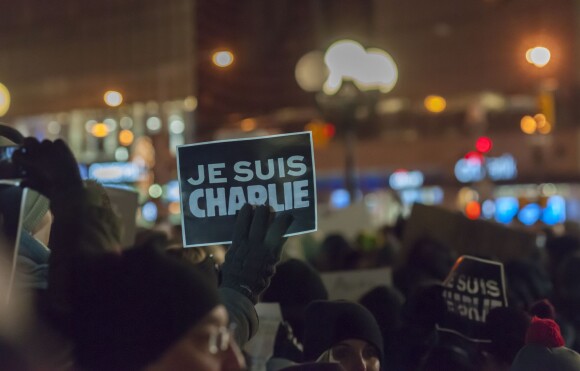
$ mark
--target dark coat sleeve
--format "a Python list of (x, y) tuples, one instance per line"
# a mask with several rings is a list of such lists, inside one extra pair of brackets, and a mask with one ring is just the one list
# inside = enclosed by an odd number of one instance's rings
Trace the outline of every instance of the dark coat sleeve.
[(231, 288), (221, 287), (219, 290), (220, 297), (229, 314), (230, 322), (236, 325), (235, 334), (235, 339), (239, 346), (242, 347), (246, 344), (249, 339), (254, 336), (258, 329), (259, 323), (258, 317), (256, 311), (252, 302), (244, 295)]

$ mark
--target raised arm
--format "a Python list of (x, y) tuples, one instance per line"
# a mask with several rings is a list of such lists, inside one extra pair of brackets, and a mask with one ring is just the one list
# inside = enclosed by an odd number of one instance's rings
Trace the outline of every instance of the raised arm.
[(288, 214), (282, 214), (275, 217), (269, 206), (259, 206), (254, 209), (251, 205), (246, 204), (242, 208), (237, 217), (231, 246), (226, 254), (225, 261), (222, 267), (222, 282), (220, 288), (221, 295), (231, 317), (231, 321), (237, 324), (236, 339), (240, 345), (244, 344), (256, 333), (258, 325), (257, 316), (253, 307), (258, 301), (260, 295), (269, 286), (271, 278), (275, 272), (275, 266), (279, 261), (286, 238), (283, 237), (292, 221), (292, 216)]

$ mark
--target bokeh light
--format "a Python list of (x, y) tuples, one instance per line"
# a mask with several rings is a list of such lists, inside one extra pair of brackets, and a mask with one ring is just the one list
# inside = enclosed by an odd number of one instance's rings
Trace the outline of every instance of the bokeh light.
[(171, 202), (168, 207), (169, 212), (172, 214), (180, 214), (181, 210), (180, 206), (180, 202)]
[(162, 196), (163, 192), (163, 191), (162, 187), (158, 184), (153, 184), (149, 187), (148, 192), (150, 197), (153, 198), (158, 198)]
[(125, 129), (120, 131), (118, 139), (119, 139), (119, 143), (124, 146), (129, 146), (133, 143), (134, 137), (134, 133), (129, 130)]
[(474, 220), (479, 218), (481, 214), (481, 206), (479, 202), (475, 201), (471, 201), (466, 204), (465, 211), (465, 215), (470, 219)]
[(295, 78), (299, 86), (305, 91), (314, 92), (320, 91), (329, 73), (324, 61), (324, 54), (320, 51), (311, 51), (300, 58), (295, 68)]
[(256, 129), (257, 125), (256, 119), (248, 118), (241, 121), (240, 126), (242, 131), (248, 132)]
[(95, 123), (91, 128), (91, 134), (96, 137), (98, 138), (102, 138), (106, 137), (109, 133), (109, 129), (105, 123)]
[(56, 121), (52, 121), (48, 123), (47, 128), (48, 133), (52, 135), (58, 135), (61, 131), (61, 125)]
[(104, 102), (108, 105), (112, 107), (116, 107), (120, 105), (123, 101), (123, 97), (121, 93), (117, 91), (110, 90), (104, 93)]
[(128, 117), (122, 117), (120, 121), (120, 125), (121, 129), (131, 129), (133, 126), (133, 122), (132, 118)]
[(445, 98), (442, 97), (437, 95), (428, 95), (424, 100), (424, 105), (426, 109), (430, 112), (435, 113), (440, 113), (444, 111), (446, 107), (447, 104)]
[(115, 160), (121, 162), (127, 161), (129, 158), (129, 152), (127, 148), (123, 147), (118, 147), (115, 151)]
[(324, 93), (330, 95), (334, 95), (340, 90), (343, 81), (352, 81), (360, 91), (377, 90), (383, 93), (387, 93), (393, 89), (398, 79), (398, 70), (394, 61), (390, 55), (383, 50), (372, 48), (365, 50), (361, 44), (352, 40), (341, 40), (334, 43), (329, 47), (324, 56), (324, 61), (329, 72), (328, 77), (324, 83), (323, 88)]
[(520, 123), (520, 127), (522, 131), (526, 134), (533, 134), (536, 132), (537, 128), (537, 123), (535, 119), (533, 117), (526, 115), (521, 119)]
[(530, 203), (521, 209), (518, 214), (518, 220), (523, 224), (527, 226), (531, 226), (535, 224), (541, 217), (542, 211), (541, 207), (536, 203)]
[(234, 56), (232, 52), (225, 50), (215, 52), (212, 56), (212, 60), (215, 65), (221, 68), (224, 68), (229, 66), (233, 64), (234, 60)]
[(11, 101), (10, 94), (7, 88), (4, 84), (0, 83), (0, 117), (4, 116), (8, 111), (9, 110)]
[(161, 128), (161, 121), (158, 117), (154, 116), (147, 118), (146, 124), (147, 128), (152, 132), (156, 132), (160, 130)]
[(536, 47), (528, 49), (526, 53), (526, 59), (529, 63), (534, 65), (539, 68), (543, 67), (548, 64), (551, 58), (551, 54), (548, 48), (537, 46)]
[(481, 153), (485, 153), (489, 152), (492, 148), (493, 144), (492, 140), (488, 137), (483, 136), (483, 137), (478, 138), (476, 142), (476, 150)]
[(144, 220), (151, 223), (156, 221), (158, 214), (158, 209), (155, 203), (151, 201), (149, 201), (142, 206), (141, 213)]
[(183, 106), (185, 111), (190, 112), (194, 111), (197, 108), (198, 102), (197, 98), (194, 96), (189, 96), (185, 98), (183, 102)]
[(171, 133), (176, 134), (181, 134), (183, 133), (185, 129), (185, 125), (183, 121), (182, 120), (178, 118), (173, 118), (175, 119), (172, 119), (169, 125), (169, 129)]
[(549, 134), (552, 130), (552, 125), (551, 123), (546, 121), (541, 127), (539, 125), (537, 131), (541, 134)]

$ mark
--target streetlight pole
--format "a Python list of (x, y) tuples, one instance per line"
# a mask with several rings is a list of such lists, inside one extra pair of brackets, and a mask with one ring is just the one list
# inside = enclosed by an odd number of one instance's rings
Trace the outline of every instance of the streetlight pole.
[[(345, 186), (349, 194), (351, 202), (357, 199), (358, 193), (356, 170), (356, 136), (357, 110), (365, 105), (373, 111), (379, 93), (387, 93), (393, 89), (396, 83), (398, 74), (396, 65), (391, 57), (385, 52), (379, 49), (365, 49), (357, 42), (350, 40), (340, 40), (331, 45), (324, 55), (311, 52), (304, 56), (298, 63), (296, 67), (296, 76), (298, 84), (306, 91), (317, 91), (316, 100), (326, 119), (336, 122), (343, 134), (345, 153)], [(327, 73), (326, 80), (320, 78), (322, 73)]]

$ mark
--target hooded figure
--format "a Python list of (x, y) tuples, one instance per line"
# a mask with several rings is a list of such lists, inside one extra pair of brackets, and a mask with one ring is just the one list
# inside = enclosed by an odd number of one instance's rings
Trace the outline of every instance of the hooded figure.
[(306, 361), (339, 362), (346, 371), (357, 370), (364, 366), (368, 371), (379, 371), (383, 362), (383, 341), (378, 324), (372, 314), (360, 304), (346, 301), (315, 301), (306, 308), (304, 340), (304, 355)]

